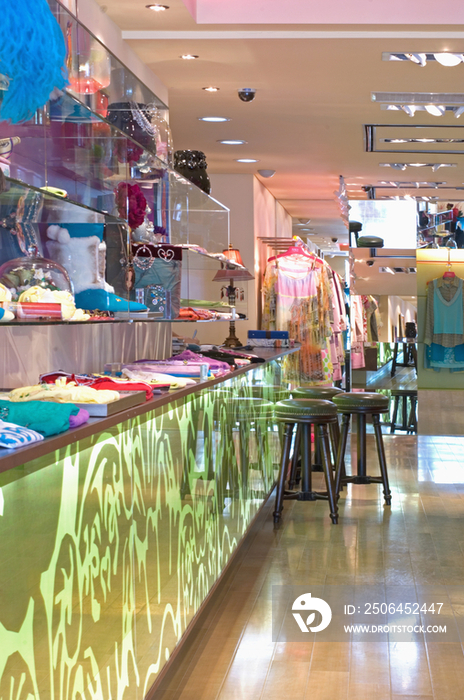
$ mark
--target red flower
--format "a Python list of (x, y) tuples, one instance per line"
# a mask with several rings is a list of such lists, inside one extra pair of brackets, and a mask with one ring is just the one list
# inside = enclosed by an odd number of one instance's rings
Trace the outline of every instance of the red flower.
[(139, 186), (126, 183), (120, 183), (115, 193), (115, 197), (116, 203), (120, 217), (127, 220), (131, 229), (135, 229), (142, 225), (144, 221), (147, 202)]

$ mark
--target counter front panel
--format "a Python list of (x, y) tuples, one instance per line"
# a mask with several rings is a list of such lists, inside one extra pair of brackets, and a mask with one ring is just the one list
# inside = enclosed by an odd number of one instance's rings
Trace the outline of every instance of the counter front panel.
[(256, 366), (245, 373), (172, 402), (0, 474), (0, 589), (0, 696), (18, 699), (69, 700), (76, 698), (144, 698), (230, 558), (271, 489), (278, 469), (279, 453), (278, 430), (271, 419), (261, 420), (259, 414), (242, 419), (236, 412), (240, 397), (249, 397), (255, 384), (280, 385), (281, 369), (279, 360)]

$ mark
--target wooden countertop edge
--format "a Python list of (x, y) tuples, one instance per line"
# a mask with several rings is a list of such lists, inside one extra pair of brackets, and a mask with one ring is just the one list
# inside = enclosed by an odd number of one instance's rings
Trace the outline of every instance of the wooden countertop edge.
[[(104, 418), (94, 418), (85, 424), (75, 429), (47, 438), (37, 443), (14, 450), (5, 450), (0, 447), (0, 473), (7, 471), (36, 459), (43, 457), (78, 441), (101, 433), (121, 423), (157, 409), (205, 389), (241, 375), (260, 366), (256, 362), (219, 377), (202, 382), (172, 392), (168, 392), (156, 396), (151, 400), (139, 405)], [(258, 349), (262, 358), (268, 362), (299, 350), (299, 347), (280, 349), (263, 353), (263, 348)], [(2, 455), (3, 450), (6, 454)]]

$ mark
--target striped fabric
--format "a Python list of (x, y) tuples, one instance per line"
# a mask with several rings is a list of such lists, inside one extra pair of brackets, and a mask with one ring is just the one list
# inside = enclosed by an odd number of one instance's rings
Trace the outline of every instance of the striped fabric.
[(11, 449), (21, 447), (27, 444), (31, 444), (44, 439), (42, 435), (35, 431), (18, 425), (0, 420), (0, 447)]

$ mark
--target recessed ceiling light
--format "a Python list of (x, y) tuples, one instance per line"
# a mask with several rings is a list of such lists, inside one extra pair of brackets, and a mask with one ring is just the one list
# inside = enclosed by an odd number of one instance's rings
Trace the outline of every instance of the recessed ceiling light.
[(207, 87), (205, 87), (201, 88), (205, 91), (210, 92), (217, 92), (221, 89), (219, 87), (209, 86)]
[(245, 158), (241, 158), (243, 159), (236, 159), (236, 162), (245, 163), (255, 163), (260, 161), (257, 159)]
[(225, 117), (207, 116), (209, 117), (203, 117), (199, 118), (199, 120), (207, 122), (214, 122), (212, 123), (221, 122), (225, 122), (230, 121), (230, 119)]
[(459, 65), (462, 61), (462, 54), (456, 54), (444, 52), (445, 53), (434, 53), (434, 59), (442, 65), (447, 67), (451, 67)]
[(146, 5), (146, 8), (151, 10), (155, 12), (161, 12), (165, 11), (169, 9), (169, 6), (158, 4), (153, 4), (149, 5)]
[(199, 58), (199, 56), (198, 55), (188, 54), (184, 54), (179, 57), (183, 59), (184, 60), (194, 60)]
[(226, 145), (240, 145), (247, 144), (247, 141), (243, 140), (239, 140), (228, 139), (224, 140), (218, 140), (218, 144), (219, 143)]
[(431, 104), (425, 106), (425, 110), (430, 114), (434, 116), (443, 116), (444, 113), (446, 108), (442, 105), (437, 105)]

